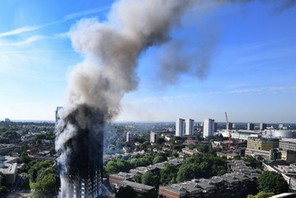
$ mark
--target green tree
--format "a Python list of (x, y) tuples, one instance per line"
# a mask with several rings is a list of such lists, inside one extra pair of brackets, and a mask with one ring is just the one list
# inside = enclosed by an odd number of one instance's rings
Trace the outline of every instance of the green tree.
[(141, 179), (142, 183), (143, 184), (153, 186), (158, 187), (159, 183), (159, 178), (158, 176), (153, 174), (151, 171), (148, 171), (143, 174)]
[(6, 185), (5, 184), (5, 176), (1, 171), (0, 173), (0, 186)]
[(129, 161), (123, 159), (119, 159), (115, 158), (111, 160), (107, 163), (107, 164), (105, 168), (106, 172), (109, 174), (111, 174), (121, 172), (125, 172), (131, 169), (132, 167), (132, 166)]
[(240, 160), (242, 158), (238, 155), (237, 155), (232, 159), (236, 160)]
[(210, 149), (208, 144), (197, 144), (196, 147), (198, 151), (204, 153), (208, 153)]
[(157, 143), (161, 145), (162, 144), (166, 141), (165, 140), (163, 137), (159, 137), (157, 141)]
[(163, 185), (174, 183), (176, 182), (177, 172), (178, 170), (176, 166), (168, 164), (169, 163), (166, 163), (163, 168), (160, 172), (160, 183)]
[(33, 160), (26, 154), (22, 154), (20, 158), (20, 161), (23, 163), (27, 164)]
[(163, 155), (156, 155), (153, 160), (153, 164), (154, 164), (166, 161), (168, 159)]
[(133, 177), (133, 180), (138, 183), (141, 183), (141, 179), (142, 175), (140, 173), (136, 173)]
[(211, 154), (201, 155), (194, 155), (186, 159), (185, 161), (180, 167), (177, 174), (177, 181), (180, 182), (186, 181), (195, 178), (208, 178), (212, 176), (225, 174), (224, 173), (226, 172), (225, 159), (220, 158)]
[(288, 191), (288, 185), (287, 183), (281, 175), (275, 172), (269, 171), (265, 171), (259, 176), (257, 181), (258, 185), (258, 189), (261, 191), (267, 192), (271, 192), (275, 194), (283, 193)]
[(151, 164), (152, 164), (152, 162), (154, 158), (152, 154), (150, 153), (148, 153), (142, 157), (135, 157), (130, 160), (129, 159), (129, 164), (130, 162), (131, 166), (136, 167), (143, 166), (147, 166)]
[(140, 145), (140, 149), (144, 150), (148, 150), (146, 149), (151, 145), (149, 141), (146, 141)]
[(45, 175), (33, 185), (35, 190), (33, 196), (34, 197), (51, 197), (55, 196), (56, 192), (55, 193), (56, 182), (55, 175), (53, 174), (47, 174)]
[(134, 198), (136, 197), (136, 193), (133, 189), (132, 187), (128, 186), (124, 187), (120, 187), (115, 197), (118, 198), (125, 198), (129, 197), (130, 198)]
[(189, 180), (194, 178), (195, 176), (195, 171), (196, 169), (193, 164), (183, 164), (179, 169), (177, 175), (177, 182), (181, 182)]
[(6, 186), (0, 186), (0, 195), (1, 197), (5, 197), (7, 195), (8, 191), (8, 190)]
[(1, 197), (5, 197), (8, 192), (8, 190), (6, 186), (5, 185), (5, 176), (1, 171), (0, 173), (0, 195)]
[(255, 158), (250, 156), (246, 156), (248, 157), (244, 158), (244, 161), (250, 164), (251, 167), (256, 168), (260, 168), (262, 164), (262, 163)]
[(248, 195), (248, 197), (246, 198), (268, 198), (274, 195), (274, 193), (270, 192), (266, 192), (262, 191), (260, 192), (256, 195)]
[(56, 179), (55, 178), (56, 173), (54, 172), (56, 171), (53, 162), (46, 160), (47, 161), (42, 161), (40, 162), (36, 161), (32, 161), (27, 164), (26, 166), (28, 169), (29, 178), (30, 188), (34, 190), (33, 197), (51, 197), (55, 196)]

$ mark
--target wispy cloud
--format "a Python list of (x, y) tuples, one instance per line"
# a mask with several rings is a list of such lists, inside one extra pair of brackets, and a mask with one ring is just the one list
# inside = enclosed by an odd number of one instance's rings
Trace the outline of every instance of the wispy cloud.
[(35, 31), (43, 27), (44, 26), (23, 26), (25, 27), (21, 27), (7, 32), (0, 33), (0, 38), (3, 37), (15, 35), (21, 34), (27, 32)]
[(101, 7), (103, 8), (85, 10), (78, 12), (72, 13), (65, 16), (60, 20), (50, 22), (42, 25), (26, 26), (22, 27), (12, 30), (6, 32), (0, 33), (0, 38), (2, 37), (6, 37), (11, 36), (18, 35), (23, 33), (35, 31), (46, 27), (62, 23), (79, 18), (89, 15), (99, 13), (105, 11), (109, 9), (109, 7)]
[(94, 9), (86, 10), (82, 11), (69, 14), (65, 16), (64, 16), (62, 21), (67, 21), (75, 19), (89, 15), (99, 13), (105, 11), (109, 9), (109, 7), (100, 7), (102, 8)]
[(203, 94), (210, 96), (215, 96), (229, 94), (245, 95), (260, 94), (266, 94), (270, 93), (271, 94), (275, 94), (287, 92), (296, 92), (296, 86), (271, 86), (267, 87), (246, 87), (230, 89), (214, 91), (207, 92)]
[(275, 86), (271, 87), (267, 87), (249, 88), (240, 88), (226, 91), (229, 93), (238, 94), (249, 94), (266, 93), (276, 93), (289, 91), (289, 92), (293, 91), (294, 93), (296, 90), (296, 86)]
[(45, 38), (45, 36), (40, 35), (37, 35), (29, 37), (24, 40), (18, 42), (12, 43), (11, 44), (12, 46), (16, 46), (18, 47), (22, 46), (26, 46), (30, 45), (35, 42), (41, 40)]

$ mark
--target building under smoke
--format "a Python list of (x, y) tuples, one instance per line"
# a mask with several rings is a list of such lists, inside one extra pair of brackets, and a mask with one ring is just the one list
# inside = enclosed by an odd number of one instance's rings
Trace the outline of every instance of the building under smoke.
[[(136, 89), (139, 81), (137, 74), (138, 59), (149, 47), (157, 45), (167, 45), (169, 50), (165, 50), (165, 56), (160, 61), (160, 69), (165, 74), (165, 79), (172, 83), (171, 79), (177, 80), (179, 74), (188, 73), (200, 75), (206, 71), (213, 49), (216, 39), (211, 38), (209, 43), (206, 42), (206, 47), (202, 46), (197, 50), (198, 54), (189, 54), (190, 59), (185, 52), (186, 50), (180, 50), (180, 45), (173, 45), (178, 41), (169, 35), (175, 27), (181, 23), (181, 18), (188, 9), (200, 4), (205, 7), (204, 1), (186, 0), (118, 0), (113, 3), (106, 21), (100, 21), (96, 18), (84, 19), (77, 22), (68, 33), (75, 51), (81, 54), (84, 60), (73, 68), (69, 76), (69, 84), (66, 95), (66, 103), (62, 113), (56, 118), (59, 120), (56, 129), (56, 136), (55, 147), (57, 154), (57, 163), (61, 186), (60, 197), (99, 197), (101, 193), (100, 187), (103, 164), (103, 135), (105, 124), (118, 114), (121, 100), (126, 93)], [(177, 136), (184, 136), (184, 119), (176, 128)], [(210, 131), (203, 135), (210, 136), (216, 127), (213, 119), (208, 124)], [(190, 57), (199, 57), (196, 60)]]
[[(58, 122), (56, 127), (58, 136), (63, 141), (63, 144), (58, 144), (62, 142), (57, 142), (56, 147), (58, 153), (57, 163), (61, 187), (59, 194), (60, 197), (99, 197), (101, 194), (102, 173), (103, 167), (103, 132), (105, 124), (104, 113), (97, 109), (91, 108), (86, 105), (81, 105), (66, 115), (64, 112), (59, 114), (62, 118)], [(71, 137), (67, 137), (67, 133), (71, 133)]]

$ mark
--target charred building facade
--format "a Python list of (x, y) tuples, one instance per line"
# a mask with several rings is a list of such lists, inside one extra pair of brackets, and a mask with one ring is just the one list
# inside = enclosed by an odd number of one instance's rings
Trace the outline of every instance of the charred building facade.
[(62, 119), (57, 124), (56, 130), (57, 135), (56, 148), (58, 157), (57, 162), (58, 171), (60, 178), (60, 184), (59, 197), (100, 197), (102, 193), (101, 189), (103, 166), (103, 135), (105, 123), (104, 114), (100, 110), (91, 108), (85, 105), (82, 105), (77, 108), (66, 115), (61, 115)]

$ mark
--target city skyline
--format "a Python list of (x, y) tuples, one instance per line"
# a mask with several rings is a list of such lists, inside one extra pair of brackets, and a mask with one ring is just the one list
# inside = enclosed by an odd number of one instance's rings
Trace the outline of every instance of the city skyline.
[[(180, 25), (171, 32), (171, 36), (184, 45), (182, 53), (189, 59), (192, 54), (206, 60), (209, 67), (199, 67), (206, 69), (197, 75), (189, 69), (184, 68), (176, 75), (170, 75), (171, 70), (160, 71), (159, 60), (166, 46), (149, 48), (139, 59), (137, 71), (139, 82), (137, 89), (126, 94), (122, 101), (121, 111), (114, 121), (173, 121), (179, 117), (190, 118), (201, 121), (208, 117), (214, 118), (218, 122), (225, 122), (224, 111), (228, 112), (230, 122), (242, 121), (247, 122), (286, 123), (295, 122), (296, 114), (296, 107), (294, 103), (296, 96), (296, 64), (296, 29), (295, 22), (291, 19), (295, 18), (295, 7), (288, 8), (280, 11), (280, 6), (266, 3), (254, 2), (242, 4), (201, 3), (184, 16)], [(14, 120), (54, 120), (56, 107), (63, 105), (64, 96), (67, 85), (68, 72), (84, 58), (74, 51), (67, 35), (73, 25), (82, 18), (96, 17), (101, 21), (105, 21), (111, 6), (110, 1), (71, 2), (67, 0), (61, 1), (42, 2), (34, 0), (27, 2), (21, 2), (4, 0), (0, 9), (0, 44), (0, 89), (1, 93), (0, 102), (0, 120), (7, 118)], [(207, 51), (206, 55), (199, 51)]]

